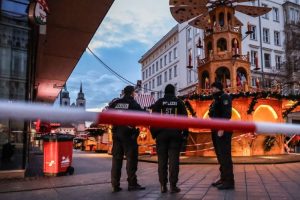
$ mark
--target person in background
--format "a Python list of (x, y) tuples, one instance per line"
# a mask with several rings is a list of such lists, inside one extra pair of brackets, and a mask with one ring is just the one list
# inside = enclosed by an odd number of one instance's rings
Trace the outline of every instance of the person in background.
[[(169, 173), (170, 189), (171, 193), (176, 193), (180, 192), (180, 188), (177, 187), (178, 178), (179, 170), (179, 159), (181, 146), (188, 133), (187, 130), (174, 129), (160, 128), (151, 127), (151, 132), (152, 136), (156, 141), (158, 160), (158, 167), (159, 181), (161, 185), (161, 192), (164, 193), (168, 191), (167, 185), (168, 181), (168, 163), (169, 165)], [(160, 113), (164, 115), (169, 115), (176, 116), (178, 115), (187, 116), (187, 112), (183, 101), (175, 96), (175, 88), (172, 84), (168, 84), (165, 89), (165, 93), (164, 97), (156, 101), (152, 108), (152, 113)]]
[[(216, 187), (221, 190), (234, 189), (234, 182), (233, 167), (231, 151), (231, 144), (232, 132), (228, 131), (220, 130), (212, 130), (212, 139), (217, 159), (220, 165), (220, 178), (216, 182), (212, 183), (212, 186)], [(214, 118), (231, 119), (232, 111), (232, 104), (231, 97), (223, 91), (223, 86), (221, 82), (215, 82), (211, 85), (213, 96), (213, 101), (210, 106), (209, 113), (209, 118)]]
[[(137, 179), (136, 173), (138, 164), (138, 149), (137, 138), (139, 134), (139, 130), (134, 127), (126, 126), (113, 126), (112, 133), (113, 133), (112, 162), (111, 177), (112, 191), (117, 192), (121, 191), (120, 182), (123, 158), (125, 154), (127, 161), (126, 166), (128, 186), (128, 191), (143, 190), (146, 188), (138, 184)], [(124, 89), (124, 94), (123, 98), (117, 99), (111, 102), (108, 109), (140, 111), (142, 110), (140, 105), (134, 100), (134, 86), (126, 86)]]

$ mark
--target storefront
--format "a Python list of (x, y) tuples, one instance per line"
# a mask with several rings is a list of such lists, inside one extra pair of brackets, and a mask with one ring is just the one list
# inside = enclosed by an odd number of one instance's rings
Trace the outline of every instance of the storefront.
[[(73, 70), (91, 39), (95, 33), (113, 2), (113, 0), (105, 0), (101, 1), (95, 0), (74, 2), (73, 0), (55, 0), (51, 1), (39, 0), (0, 0), (0, 100), (9, 101), (35, 101), (52, 104)], [(31, 128), (31, 122), (21, 121), (10, 119), (5, 120), (0, 120), (0, 179), (7, 174), (15, 174), (12, 176), (23, 176), (28, 164), (29, 141), (28, 139)], [(47, 23), (43, 25), (29, 21), (28, 16), (30, 13), (29, 5), (34, 2), (46, 3), (51, 14), (47, 18)]]
[[(19, 101), (30, 101), (30, 85), (32, 85), (32, 80), (30, 77), (30, 73), (32, 70), (32, 61), (30, 60), (32, 52), (31, 37), (32, 30), (29, 26), (28, 19), (26, 11), (30, 0), (14, 1), (10, 1), (2, 0), (0, 6), (1, 10), (0, 21), (0, 100)], [(11, 119), (7, 119), (5, 120), (0, 120), (0, 150), (1, 154), (0, 165), (0, 170), (21, 170), (25, 169), (26, 163), (27, 139), (27, 134), (24, 134), (27, 130), (28, 125), (23, 121), (18, 121)]]

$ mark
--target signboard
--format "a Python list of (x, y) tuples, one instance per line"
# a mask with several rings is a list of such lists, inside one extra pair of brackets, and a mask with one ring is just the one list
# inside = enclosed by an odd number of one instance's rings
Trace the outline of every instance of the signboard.
[(47, 14), (49, 14), (49, 9), (46, 0), (38, 0), (31, 2), (29, 6), (29, 12), (28, 17), (29, 15), (29, 21), (30, 19), (31, 23), (38, 25), (45, 25), (47, 22)]

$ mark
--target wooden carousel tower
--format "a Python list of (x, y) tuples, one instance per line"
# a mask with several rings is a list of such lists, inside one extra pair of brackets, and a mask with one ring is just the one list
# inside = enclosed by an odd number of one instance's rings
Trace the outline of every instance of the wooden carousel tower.
[[(198, 87), (200, 91), (199, 92), (209, 88), (210, 84), (215, 81), (219, 81), (223, 84), (224, 88), (230, 89), (232, 88), (248, 90), (246, 86), (250, 84), (250, 68), (249, 55), (241, 55), (242, 49), (242, 38), (241, 27), (242, 23), (236, 18), (234, 16), (234, 9), (226, 6), (220, 6), (210, 12), (208, 18), (208, 25), (209, 25), (205, 31), (204, 45), (205, 51), (205, 58), (200, 60), (199, 59), (198, 74), (199, 83)], [(202, 27), (201, 23), (196, 20), (192, 22), (195, 26), (199, 25)]]
[[(272, 8), (240, 5), (243, 2), (250, 2), (254, 0), (170, 0), (170, 9), (173, 16), (179, 23), (188, 21), (191, 26), (204, 30), (204, 42), (199, 42), (198, 47), (204, 48), (205, 52), (205, 57), (198, 60), (198, 88), (196, 92), (198, 97), (188, 98), (189, 103), (195, 116), (201, 118), (206, 118), (211, 100), (209, 97), (211, 83), (215, 81), (222, 82), (226, 92), (236, 97), (233, 99), (232, 120), (282, 122), (284, 121), (283, 114), (284, 101), (262, 94), (268, 92), (262, 90), (258, 87), (253, 89), (249, 87), (251, 74), (250, 68), (249, 55), (242, 55), (242, 40), (243, 42), (242, 25), (243, 25), (235, 15), (236, 11), (243, 13), (252, 17), (260, 16), (269, 12)], [(257, 135), (253, 136), (253, 133), (241, 133), (235, 132), (232, 143), (232, 155), (237, 156), (270, 155), (284, 153), (284, 137), (280, 135), (273, 137), (262, 135)], [(191, 155), (202, 156), (213, 156), (214, 152), (211, 146), (211, 135), (210, 130), (190, 130), (190, 138), (189, 143)], [(250, 24), (247, 24), (248, 30), (245, 34), (245, 37), (252, 33)], [(258, 70), (258, 63), (256, 58), (256, 69)], [(268, 149), (269, 147), (273, 150)]]
[[(221, 81), (225, 89), (226, 87), (228, 92), (236, 92), (240, 90), (247, 91), (250, 83), (250, 70), (249, 53), (246, 55), (241, 55), (242, 51), (242, 42), (243, 38), (241, 30), (242, 23), (235, 17), (235, 10), (251, 16), (256, 17), (265, 14), (271, 10), (270, 8), (262, 7), (240, 5), (238, 3), (254, 1), (252, 0), (170, 0), (171, 12), (174, 18), (180, 23), (187, 21), (189, 21), (189, 25), (204, 30), (205, 34), (204, 42), (205, 58), (198, 60), (198, 78), (199, 82), (198, 89), (200, 94), (207, 89), (209, 89), (210, 84), (215, 81)], [(249, 24), (248, 27), (247, 36), (251, 33), (251, 27)]]

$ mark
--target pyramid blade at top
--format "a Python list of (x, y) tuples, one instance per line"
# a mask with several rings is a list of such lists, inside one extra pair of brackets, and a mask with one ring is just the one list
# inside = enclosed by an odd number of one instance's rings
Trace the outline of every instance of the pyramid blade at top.
[(242, 13), (246, 14), (253, 17), (257, 17), (265, 14), (271, 11), (273, 9), (266, 7), (249, 6), (241, 5), (237, 5), (236, 7), (235, 5), (235, 10)]
[(190, 25), (197, 28), (202, 29), (207, 29), (211, 27), (212, 25), (210, 21), (209, 13), (207, 12), (205, 13), (204, 13), (200, 16), (190, 21), (189, 24)]
[(195, 7), (197, 6), (176, 6), (174, 7), (170, 7), (170, 10), (172, 15), (177, 22), (182, 23), (189, 20), (194, 18), (204, 13), (207, 13), (208, 10), (207, 7), (203, 6)]
[(208, 4), (209, 0), (170, 0), (169, 3), (170, 6), (179, 6), (183, 5), (190, 6), (206, 6)]

